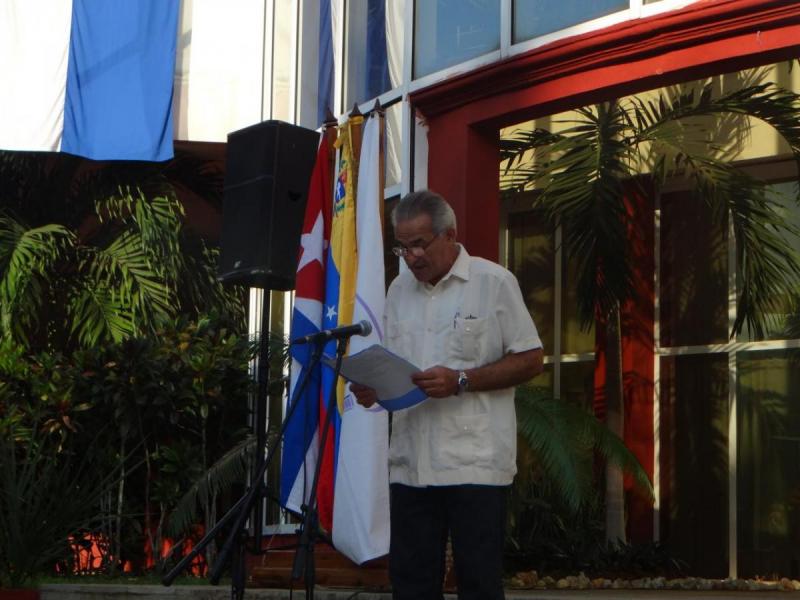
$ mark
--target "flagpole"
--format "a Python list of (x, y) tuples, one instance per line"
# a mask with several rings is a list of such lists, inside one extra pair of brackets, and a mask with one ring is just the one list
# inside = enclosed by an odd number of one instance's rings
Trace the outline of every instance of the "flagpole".
[[(271, 289), (262, 288), (261, 311), (261, 318), (257, 367), (257, 380), (258, 384), (256, 400), (254, 429), (256, 429), (256, 459), (253, 465), (253, 485), (260, 485), (262, 482), (256, 480), (260, 473), (266, 445), (268, 381), (269, 377), (269, 336), (271, 303), (270, 299)], [(259, 498), (254, 508), (253, 526), (254, 538), (254, 547), (260, 550), (262, 543), (265, 498)]]
[(346, 126), (348, 131), (350, 142), (352, 167), (351, 172), (353, 179), (353, 190), (357, 190), (359, 164), (364, 120), (364, 116), (360, 111), (356, 103), (348, 116)]
[(378, 156), (379, 165), (378, 172), (379, 183), (378, 188), (378, 193), (379, 213), (381, 226), (381, 230), (385, 232), (385, 219), (384, 215), (385, 207), (385, 200), (384, 196), (385, 186), (385, 144), (386, 140), (385, 131), (385, 112), (378, 98), (375, 103), (371, 112), (375, 114), (375, 117), (379, 119), (378, 124), (378, 147), (379, 151)]
[(331, 111), (327, 109), (326, 119), (323, 124), (324, 143), (327, 144), (329, 150), (328, 157), (328, 164), (330, 177), (328, 182), (328, 188), (332, 191), (335, 175), (336, 153), (333, 149), (337, 136), (338, 121)]

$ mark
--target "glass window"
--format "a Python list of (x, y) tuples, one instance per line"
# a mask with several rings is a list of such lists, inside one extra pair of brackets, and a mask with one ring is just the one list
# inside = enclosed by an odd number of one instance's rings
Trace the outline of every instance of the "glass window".
[(627, 9), (629, 5), (629, 0), (514, 0), (513, 9), (513, 44), (566, 28), (576, 24), (589, 21), (612, 13)]
[(726, 577), (728, 572), (728, 354), (665, 357), (661, 359), (660, 382), (660, 454), (661, 538), (671, 556), (687, 562), (689, 573), (700, 573), (709, 577)]
[(562, 332), (562, 353), (568, 354), (577, 353), (590, 353), (595, 351), (595, 329), (593, 322), (588, 329), (584, 328), (578, 312), (576, 267), (573, 261), (567, 260), (566, 253), (563, 253), (562, 268), (561, 326)]
[(402, 114), (403, 108), (402, 102), (398, 102), (386, 108), (385, 115), (385, 187), (389, 187), (401, 183), (401, 162), (403, 143)]
[(738, 565), (740, 578), (775, 573), (792, 578), (800, 577), (800, 350), (781, 350), (780, 351), (742, 352), (737, 355), (738, 517)]
[(509, 268), (517, 278), (525, 301), (534, 319), (544, 347), (545, 354), (552, 354), (554, 343), (553, 319), (554, 313), (554, 241), (549, 226), (543, 216), (535, 210), (508, 214), (508, 262)]
[(560, 363), (560, 399), (571, 402), (584, 407), (593, 412), (594, 394), (594, 376), (595, 366), (594, 361), (583, 361), (579, 362)]
[(414, 56), (414, 77), (417, 78), (496, 50), (500, 48), (500, 0), (415, 0)]
[[(788, 339), (800, 336), (800, 307), (797, 303), (797, 299), (789, 297), (776, 298), (776, 304), (772, 313), (766, 315), (766, 330), (765, 335), (760, 337), (752, 334), (746, 325), (738, 337), (738, 341), (758, 341), (766, 339)], [(796, 203), (798, 182), (787, 182), (771, 185), (769, 191), (770, 199), (777, 204), (777, 211), (787, 225), (800, 229), (800, 211)], [(792, 247), (795, 252), (800, 252), (800, 239), (795, 236), (784, 236), (784, 241), (787, 247)]]
[(370, 100), (399, 85), (402, 75), (403, 33), (402, 2), (382, 0), (349, 0), (347, 4), (346, 68), (345, 102), (347, 107)]
[(660, 256), (661, 260), (660, 305), (661, 333), (661, 346), (699, 345), (726, 342), (728, 338), (727, 325), (728, 271), (727, 236), (726, 217), (713, 214), (707, 204), (686, 191), (662, 196)]
[(290, 91), (291, 87), (293, 41), (292, 30), (294, 21), (292, 4), (293, 0), (276, 0), (275, 5), (273, 74), (272, 99), (272, 111), (271, 118), (291, 122), (293, 118), (293, 110)]

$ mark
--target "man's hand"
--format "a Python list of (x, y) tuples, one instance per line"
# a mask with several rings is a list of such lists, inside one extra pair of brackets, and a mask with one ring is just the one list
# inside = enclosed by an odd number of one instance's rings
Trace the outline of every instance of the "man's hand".
[(458, 372), (443, 366), (436, 366), (412, 375), (412, 381), (426, 393), (429, 397), (440, 398), (451, 396), (455, 394), (458, 390)]
[(356, 398), (356, 402), (366, 408), (371, 408), (377, 401), (377, 394), (373, 388), (352, 382), (350, 384), (350, 390)]

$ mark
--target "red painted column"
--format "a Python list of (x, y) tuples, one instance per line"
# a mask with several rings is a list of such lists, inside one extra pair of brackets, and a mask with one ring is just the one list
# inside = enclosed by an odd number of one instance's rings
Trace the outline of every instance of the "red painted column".
[[(637, 457), (652, 480), (654, 472), (654, 362), (657, 358), (654, 353), (654, 276), (655, 272), (654, 249), (654, 193), (643, 197), (630, 197), (628, 203), (629, 211), (632, 216), (632, 230), (629, 235), (634, 274), (637, 287), (635, 299), (627, 303), (623, 311), (623, 330), (625, 334), (622, 347), (623, 374), (626, 420), (624, 435), (625, 443)], [(625, 482), (627, 494), (628, 530), (631, 541), (640, 542), (652, 540), (653, 530), (653, 506), (651, 500), (634, 489), (632, 480), (629, 476)]]
[(498, 259), (499, 237), (499, 130), (491, 127), (476, 127), (465, 121), (458, 110), (429, 119), (430, 132), (428, 137), (429, 153), (429, 188), (443, 195), (453, 205), (458, 225), (458, 238), (472, 255), (494, 260)]

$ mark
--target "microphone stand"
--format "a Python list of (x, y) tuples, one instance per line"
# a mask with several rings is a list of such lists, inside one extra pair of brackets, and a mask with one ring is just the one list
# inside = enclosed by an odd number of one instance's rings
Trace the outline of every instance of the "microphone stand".
[(322, 451), (325, 447), (329, 430), (333, 419), (333, 411), (337, 410), (336, 393), (342, 360), (347, 347), (348, 337), (341, 337), (337, 340), (336, 361), (334, 371), (333, 384), (329, 393), (326, 416), (320, 440), (320, 455), (317, 461), (308, 503), (301, 506), (303, 517), (299, 531), (299, 541), (296, 549), (292, 573), (292, 579), (299, 579), (302, 574), (306, 585), (306, 600), (314, 600), (315, 571), (314, 547), (319, 534), (319, 523), (317, 505), (317, 492), (321, 469), (322, 459)]
[[(214, 585), (218, 584), (224, 567), (235, 547), (236, 553), (231, 565), (232, 577), (231, 597), (235, 600), (243, 600), (246, 576), (245, 561), (245, 551), (247, 536), (246, 522), (256, 502), (262, 499), (265, 491), (264, 476), (283, 438), (301, 397), (307, 386), (312, 372), (319, 363), (327, 340), (323, 335), (313, 340), (314, 350), (309, 364), (303, 369), (301, 378), (280, 429), (279, 435), (268, 449), (265, 458), (262, 447), (257, 448), (258, 460), (254, 478), (248, 490), (217, 522), (182, 560), (162, 578), (162, 585), (170, 586), (176, 577), (184, 570), (189, 567), (194, 560), (229, 522), (233, 520), (233, 526), (225, 542), (209, 575), (209, 581)], [(337, 368), (336, 375), (338, 379), (341, 358), (337, 356)], [(320, 462), (318, 460), (315, 478), (315, 486)], [(260, 529), (262, 523), (256, 522), (253, 527)], [(260, 552), (261, 548), (256, 548), (254, 552)]]

